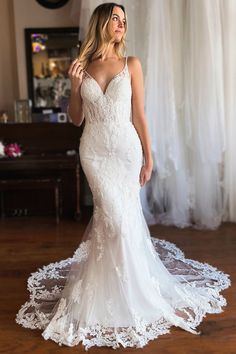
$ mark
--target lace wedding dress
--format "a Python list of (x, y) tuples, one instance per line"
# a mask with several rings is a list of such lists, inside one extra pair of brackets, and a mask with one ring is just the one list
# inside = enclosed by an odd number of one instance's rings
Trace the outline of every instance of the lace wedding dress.
[(80, 142), (79, 150), (81, 163), (93, 195), (94, 210), (81, 242), (71, 258), (47, 265), (31, 274), (28, 280), (28, 289), (30, 293), (30, 300), (23, 305), (16, 316), (16, 322), (27, 328), (41, 329), (44, 339), (51, 339), (61, 345), (74, 346), (81, 342), (87, 351), (91, 346), (128, 347), (143, 347), (150, 340), (169, 332), (171, 326), (176, 326), (194, 334), (199, 334), (196, 328), (207, 313), (220, 313), (227, 300), (219, 292), (231, 285), (229, 275), (208, 264), (186, 259), (182, 251), (174, 244), (151, 236), (142, 212), (140, 197), (139, 175), (143, 160), (141, 141), (132, 122), (131, 105), (131, 86), (126, 56), (123, 69), (110, 82), (104, 93), (95, 79), (86, 72), (81, 87), (81, 93), (83, 100), (83, 110), (86, 122)]

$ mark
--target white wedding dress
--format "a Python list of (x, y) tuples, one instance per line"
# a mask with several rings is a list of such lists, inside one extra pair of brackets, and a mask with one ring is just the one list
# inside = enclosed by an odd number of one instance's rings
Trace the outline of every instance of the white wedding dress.
[(86, 72), (81, 87), (85, 125), (80, 142), (79, 150), (82, 168), (86, 176), (93, 195), (94, 211), (79, 246), (71, 258), (47, 265), (31, 274), (28, 280), (28, 289), (30, 293), (30, 300), (23, 305), (16, 316), (16, 322), (27, 328), (42, 330), (43, 337), (68, 346), (74, 346), (82, 343), (86, 350), (92, 346), (127, 347), (143, 347), (150, 340), (169, 332), (171, 326), (176, 326), (195, 334), (199, 334), (196, 328), (207, 313), (220, 313), (227, 300), (219, 292), (231, 285), (229, 276), (208, 264), (185, 258), (184, 253), (171, 242), (151, 237), (141, 208), (139, 175), (143, 160), (142, 145), (132, 121), (131, 102), (131, 85), (126, 56), (123, 69), (110, 82), (104, 94), (96, 80)]

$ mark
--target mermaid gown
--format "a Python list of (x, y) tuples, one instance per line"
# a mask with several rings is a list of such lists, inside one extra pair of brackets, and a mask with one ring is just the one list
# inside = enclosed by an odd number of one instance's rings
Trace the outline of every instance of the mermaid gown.
[(42, 330), (43, 339), (50, 339), (61, 345), (74, 346), (81, 342), (87, 351), (91, 346), (128, 347), (143, 347), (151, 340), (170, 331), (171, 326), (179, 327), (193, 334), (201, 334), (195, 329), (207, 313), (220, 313), (227, 302), (220, 292), (231, 285), (229, 275), (208, 264), (186, 259), (182, 251), (174, 244), (151, 236), (143, 215), (140, 199), (139, 173), (143, 162), (143, 154), (140, 139), (132, 122), (131, 101), (131, 85), (126, 56), (123, 69), (110, 82), (104, 93), (96, 80), (86, 72), (81, 87), (85, 125), (79, 147), (80, 161), (93, 195), (93, 214), (84, 233), (81, 241), (71, 258), (48, 264), (31, 275), (28, 280), (29, 301), (22, 305), (16, 316), (16, 322), (27, 328)]

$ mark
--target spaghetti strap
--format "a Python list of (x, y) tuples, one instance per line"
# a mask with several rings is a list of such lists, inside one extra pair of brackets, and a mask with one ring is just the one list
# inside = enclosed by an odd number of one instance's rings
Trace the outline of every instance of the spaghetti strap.
[(84, 73), (88, 75), (87, 76), (93, 79), (93, 78), (84, 68)]

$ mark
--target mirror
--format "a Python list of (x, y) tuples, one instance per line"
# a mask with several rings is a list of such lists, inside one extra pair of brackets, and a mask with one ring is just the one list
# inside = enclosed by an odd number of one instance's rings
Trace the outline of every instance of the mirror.
[(71, 63), (79, 53), (79, 48), (80, 44), (78, 38), (79, 27), (67, 27), (65, 28), (25, 28), (25, 35), (26, 52), (27, 70), (28, 95), (32, 102), (32, 113), (39, 113), (46, 114), (51, 113), (66, 112), (66, 109), (70, 92), (70, 80), (68, 76), (68, 71)]
[(59, 8), (63, 6), (69, 2), (69, 0), (36, 0), (40, 5), (46, 8), (51, 9), (55, 9)]

